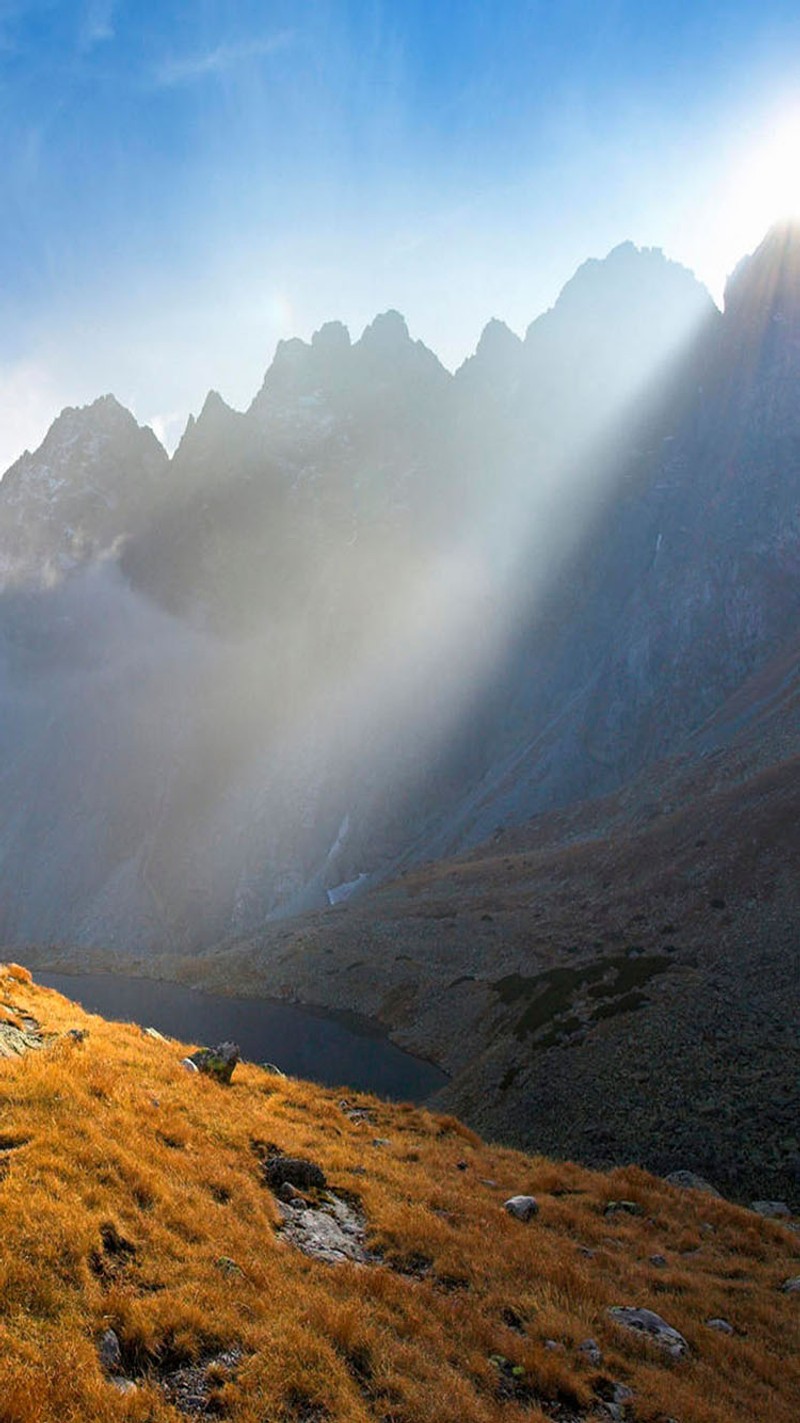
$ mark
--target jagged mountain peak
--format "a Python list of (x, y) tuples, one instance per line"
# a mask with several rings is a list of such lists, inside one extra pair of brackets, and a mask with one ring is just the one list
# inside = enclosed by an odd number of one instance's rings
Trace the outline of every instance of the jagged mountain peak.
[(234, 413), (221, 396), (218, 391), (212, 388), (207, 394), (203, 405), (199, 419), (210, 418), (221, 412), (228, 413)]
[(405, 318), (396, 309), (390, 309), (385, 312), (377, 315), (365, 329), (359, 343), (364, 348), (387, 350), (396, 349), (411, 342), (410, 336)]
[(486, 324), (479, 339), (476, 353), (482, 351), (503, 351), (519, 349), (522, 344), (521, 340), (509, 327), (505, 322), (498, 318), (493, 317)]
[(779, 320), (796, 320), (800, 315), (800, 220), (784, 220), (772, 226), (756, 249), (738, 263), (727, 283), (725, 293), (725, 315), (734, 314), (749, 310), (756, 312), (762, 320), (769, 317)]
[(470, 387), (477, 382), (481, 387), (496, 385), (508, 387), (515, 384), (524, 347), (522, 340), (500, 319), (492, 318), (483, 329), (474, 354), (466, 359), (456, 372), (456, 380), (461, 386), (466, 382)]
[(189, 415), (183, 435), (173, 457), (173, 462), (180, 463), (186, 458), (187, 453), (194, 454), (210, 444), (215, 450), (221, 441), (227, 439), (242, 421), (242, 415), (230, 407), (216, 390), (211, 389), (208, 393), (198, 416)]
[(105, 553), (141, 521), (159, 495), (169, 458), (150, 427), (139, 425), (133, 414), (109, 393), (86, 406), (65, 408), (52, 424), (38, 450), (25, 453), (7, 472), (0, 487), (0, 585), (9, 581), (24, 584), (53, 581)]
[(614, 322), (623, 310), (627, 314), (633, 312), (642, 323), (649, 320), (654, 306), (667, 311), (678, 306), (695, 311), (699, 317), (713, 310), (713, 303), (707, 290), (690, 269), (669, 258), (657, 247), (639, 247), (629, 240), (616, 245), (604, 258), (588, 258), (562, 288), (553, 307), (530, 324), (526, 334), (526, 344), (536, 339), (542, 323), (551, 323), (554, 319), (603, 321)]
[(129, 409), (121, 404), (113, 394), (105, 394), (85, 406), (65, 407), (52, 423), (41, 445), (33, 453), (26, 451), (7, 473), (3, 483), (14, 484), (16, 477), (42, 469), (50, 470), (53, 462), (69, 468), (74, 473), (104, 459), (109, 447), (135, 446), (146, 452), (148, 459), (167, 462), (167, 455), (151, 428), (139, 424)]
[(111, 393), (106, 393), (85, 406), (66, 406), (53, 422), (45, 438), (59, 435), (66, 430), (94, 429), (132, 427), (141, 428), (130, 410), (125, 406)]
[(315, 352), (331, 355), (345, 354), (351, 347), (351, 340), (348, 328), (341, 321), (330, 321), (323, 324), (312, 336), (311, 347)]
[(415, 379), (428, 379), (441, 383), (443, 378), (449, 380), (449, 375), (435, 354), (419, 339), (412, 339), (405, 318), (396, 310), (390, 309), (374, 318), (353, 348), (360, 370), (369, 379), (376, 376), (382, 381), (389, 372), (393, 377), (401, 371)]

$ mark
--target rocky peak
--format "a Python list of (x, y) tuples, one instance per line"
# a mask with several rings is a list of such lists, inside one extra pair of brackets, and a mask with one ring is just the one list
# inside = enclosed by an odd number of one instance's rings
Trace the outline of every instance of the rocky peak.
[(571, 324), (623, 323), (629, 326), (633, 320), (644, 329), (656, 316), (661, 328), (672, 323), (676, 328), (693, 321), (698, 321), (714, 308), (709, 294), (689, 269), (666, 257), (660, 248), (637, 248), (633, 242), (627, 241), (611, 250), (604, 259), (587, 259), (562, 289), (553, 308), (531, 324), (526, 334), (526, 345), (534, 342), (543, 324), (553, 324), (556, 319)]
[(348, 328), (340, 321), (331, 321), (326, 323), (312, 335), (311, 350), (326, 356), (345, 356), (351, 348), (351, 340)]
[(763, 323), (770, 319), (777, 324), (794, 323), (800, 320), (800, 222), (787, 221), (774, 225), (754, 252), (739, 263), (728, 281), (725, 292), (725, 315), (736, 318), (757, 319)]
[(405, 319), (398, 311), (391, 309), (384, 313), (377, 315), (365, 329), (359, 343), (363, 349), (387, 354), (396, 352), (409, 344), (411, 340)]
[(271, 411), (275, 405), (281, 406), (308, 397), (318, 397), (338, 388), (346, 378), (352, 348), (348, 329), (341, 322), (328, 322), (315, 332), (310, 343), (297, 338), (279, 341), (272, 363), (267, 372), (262, 386), (251, 407), (257, 414)]
[(475, 354), (489, 357), (514, 355), (519, 352), (522, 343), (519, 337), (500, 319), (492, 318), (483, 329)]
[(365, 329), (360, 339), (353, 348), (361, 378), (368, 383), (375, 381), (382, 385), (386, 380), (409, 380), (414, 385), (430, 383), (432, 389), (438, 389), (451, 379), (435, 355), (421, 340), (412, 340), (405, 319), (397, 310), (390, 310), (377, 316)]
[(109, 394), (84, 407), (68, 407), (55, 419), (38, 451), (26, 453), (9, 469), (0, 487), (0, 574), (24, 579), (71, 567), (110, 547), (127, 532), (160, 492), (168, 461), (166, 453), (149, 427), (140, 427), (131, 413)]
[(136, 447), (147, 460), (157, 465), (167, 463), (166, 453), (149, 427), (139, 426), (132, 414), (110, 393), (83, 407), (66, 407), (54, 421), (37, 452), (26, 451), (5, 476), (2, 487), (5, 494), (22, 483), (41, 482), (54, 492), (66, 482), (93, 476), (97, 467), (102, 465), (107, 476), (118, 464), (118, 455), (124, 446), (126, 451)]
[(484, 328), (474, 354), (466, 359), (456, 373), (458, 384), (468, 386), (471, 391), (477, 386), (487, 389), (498, 386), (508, 391), (515, 383), (518, 376), (523, 350), (523, 342), (504, 322), (493, 317)]

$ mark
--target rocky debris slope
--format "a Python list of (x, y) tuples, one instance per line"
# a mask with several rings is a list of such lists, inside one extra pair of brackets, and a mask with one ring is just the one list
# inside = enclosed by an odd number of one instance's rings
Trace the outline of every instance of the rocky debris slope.
[(766, 676), (701, 733), (705, 754), (661, 764), (621, 794), (498, 833), (474, 854), (413, 870), (340, 909), (272, 927), (192, 961), (163, 964), (168, 972), (221, 991), (233, 981), (239, 990), (358, 1010), (381, 1021), (401, 1045), (438, 1061), (453, 1077), (440, 1102), (480, 1129), (526, 1147), (573, 1155), (598, 1165), (634, 1159), (661, 1173), (690, 1169), (741, 1200), (771, 1198), (800, 1208), (800, 1186), (796, 942), (800, 808), (796, 759), (778, 760), (800, 711), (800, 678), (781, 665), (779, 697)]

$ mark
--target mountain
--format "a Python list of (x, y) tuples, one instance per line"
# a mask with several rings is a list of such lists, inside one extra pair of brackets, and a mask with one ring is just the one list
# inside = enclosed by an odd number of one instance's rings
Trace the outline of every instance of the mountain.
[(407, 1050), (432, 1057), (452, 1075), (436, 1102), (477, 1129), (528, 1150), (552, 1152), (602, 1167), (629, 1160), (662, 1174), (689, 1166), (741, 1200), (765, 1194), (800, 1204), (800, 1152), (794, 1126), (797, 1112), (796, 1025), (800, 1006), (796, 954), (800, 710), (800, 646), (796, 634), (789, 645), (746, 683), (667, 761), (656, 763), (615, 792), (496, 832), (472, 852), (411, 868), (332, 911), (307, 914), (160, 969), (221, 993), (233, 982), (240, 990), (356, 1011), (380, 1021)]
[[(632, 1153), (661, 1170), (667, 1137), (676, 1151), (713, 1153), (730, 1189), (796, 1190), (788, 1065), (793, 980), (792, 788), (799, 748), (795, 688), (800, 579), (797, 382), (800, 375), (800, 234), (779, 228), (734, 273), (722, 314), (685, 269), (629, 244), (584, 267), (522, 340), (491, 322), (472, 358), (452, 376), (391, 311), (354, 340), (335, 322), (307, 342), (283, 342), (249, 411), (234, 412), (213, 392), (172, 459), (112, 399), (59, 418), (38, 453), (24, 456), (0, 484), (0, 559), (8, 574), (0, 598), (0, 928), (7, 944), (37, 945), (36, 958), (141, 968), (367, 1012), (451, 1071), (450, 1103), (482, 1128), (606, 1162)], [(573, 986), (535, 1033), (517, 1027), (555, 972)], [(632, 1029), (657, 1066), (657, 1090), (627, 1060)], [(612, 1113), (602, 1099), (622, 1062), (627, 1085)], [(667, 970), (659, 934), (666, 924), (683, 925)], [(713, 1091), (703, 1088), (709, 1022), (714, 1022)], [(740, 1044), (748, 1044), (748, 1087), (736, 1075)], [(477, 909), (458, 902), (466, 876)], [(690, 1108), (672, 1128), (679, 1091)], [(705, 1131), (715, 1105), (726, 1121)], [(605, 1113), (607, 1141), (591, 1137)]]
[[(0, 601), (0, 650), (6, 661), (2, 931), (9, 942), (65, 941), (185, 949), (258, 924), (265, 916), (319, 904), (338, 885), (386, 872), (405, 855), (425, 853), (463, 816), (463, 808), (503, 750), (504, 650), (556, 561), (538, 550), (536, 581), (527, 592), (516, 585), (527, 538), (544, 539), (578, 445), (594, 445), (611, 414), (590, 397), (598, 386), (615, 407), (630, 397), (631, 371), (669, 354), (679, 324), (691, 331), (711, 307), (694, 278), (658, 254), (625, 247), (583, 270), (523, 344), (498, 328), (485, 333), (470, 369), (496, 396), (478, 398), (465, 368), (452, 378), (393, 311), (378, 317), (355, 342), (337, 322), (322, 328), (310, 342), (283, 342), (249, 411), (238, 415), (213, 392), (169, 463), (154, 438), (110, 399), (60, 417), (37, 455), (24, 457), (0, 485), (0, 556), (15, 570)], [(546, 366), (551, 331), (551, 365), (561, 370), (561, 407), (551, 393), (536, 430), (531, 412)], [(564, 343), (582, 331), (579, 384), (563, 358)], [(630, 282), (632, 299), (609, 338), (607, 316)], [(39, 765), (49, 793), (31, 795), (32, 767)], [(45, 512), (19, 492), (48, 488)], [(609, 373), (609, 339), (616, 350), (617, 384)], [(629, 314), (642, 301), (647, 321)]]
[(519, 1423), (525, 1420), (663, 1419), (673, 1414), (702, 1423), (742, 1423), (755, 1417), (788, 1423), (797, 1416), (797, 1239), (789, 1224), (733, 1205), (713, 1192), (655, 1178), (632, 1166), (608, 1175), (487, 1144), (451, 1116), (316, 1086), (250, 1063), (236, 1064), (228, 1084), (185, 1066), (189, 1047), (142, 1025), (110, 1023), (31, 981), (26, 969), (7, 963), (1, 968), (0, 1078), (3, 1088), (3, 1310), (0, 1391), (8, 1423), (56, 1420), (222, 1416), (235, 1423), (393, 1420), (397, 1423)]
[(135, 531), (157, 509), (168, 469), (167, 456), (150, 429), (144, 428), (109, 394), (85, 409), (66, 409), (54, 423), (39, 450), (33, 455), (26, 451), (3, 477), (0, 501), (0, 578), (4, 584), (33, 579), (44, 585), (98, 557), (111, 553), (118, 541)]

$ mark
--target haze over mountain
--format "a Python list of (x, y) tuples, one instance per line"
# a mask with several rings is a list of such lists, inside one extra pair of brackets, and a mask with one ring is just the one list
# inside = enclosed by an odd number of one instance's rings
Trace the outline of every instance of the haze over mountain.
[[(0, 926), (6, 943), (62, 946), (61, 963), (98, 961), (92, 949), (180, 973), (197, 953), (200, 978), (227, 962), (231, 983), (367, 1011), (456, 1075), (450, 1099), (473, 1118), (530, 1141), (533, 1062), (498, 1008), (495, 981), (548, 971), (553, 957), (510, 921), (499, 941), (472, 920), (454, 940), (418, 945), (424, 969), (404, 969), (389, 902), (367, 894), (350, 926), (326, 913), (282, 930), (286, 916), (325, 909), (426, 861), (465, 852), (516, 828), (552, 850), (621, 834), (628, 846), (603, 892), (609, 900), (640, 879), (641, 835), (660, 806), (702, 819), (718, 793), (755, 797), (753, 777), (770, 772), (779, 796), (800, 748), (795, 707), (800, 570), (797, 379), (800, 372), (800, 232), (781, 226), (734, 272), (721, 314), (692, 275), (657, 252), (626, 245), (584, 266), (522, 340), (490, 321), (473, 356), (452, 376), (392, 311), (377, 317), (356, 341), (335, 321), (308, 342), (283, 341), (249, 410), (237, 414), (212, 391), (172, 458), (110, 396), (59, 416), (40, 450), (17, 461), (0, 485), (2, 708)], [(733, 985), (720, 1011), (736, 1022), (744, 982), (758, 982), (780, 1038), (790, 1001), (767, 964), (788, 901), (782, 891), (746, 949), (732, 936)], [(553, 1033), (586, 1055), (587, 1081), (599, 1080), (593, 1054), (630, 1024), (589, 1019), (579, 1006)], [(425, 1006), (461, 975), (481, 984), (442, 1019)], [(594, 884), (567, 951), (601, 918)], [(550, 869), (525, 904), (550, 903), (552, 952), (561, 910), (547, 899)], [(636, 990), (637, 1034), (647, 1040), (650, 998)], [(467, 1023), (482, 1054), (466, 1065), (458, 1054)], [(753, 1158), (773, 1149), (759, 1119)], [(219, 943), (238, 936), (246, 947), (220, 960)], [(718, 873), (700, 857), (686, 882)], [(580, 972), (596, 977), (599, 937)], [(611, 908), (616, 943), (627, 921)], [(689, 999), (675, 1020), (693, 1022)], [(356, 924), (367, 956), (353, 952)], [(577, 1124), (576, 1148), (592, 1153)]]
[[(715, 324), (715, 309), (691, 275), (656, 253), (626, 246), (580, 270), (553, 310), (532, 324), (523, 343), (490, 325), (471, 361), (452, 378), (393, 311), (377, 318), (356, 342), (334, 322), (310, 342), (283, 341), (250, 410), (236, 415), (212, 392), (169, 463), (156, 440), (109, 397), (57, 419), (40, 450), (13, 465), (0, 492), (5, 728), (2, 928), (6, 939), (190, 946), (260, 922), (267, 914), (321, 902), (340, 882), (384, 872), (411, 851), (420, 854), (456, 817), (514, 731), (494, 695), (514, 636), (527, 636), (545, 587), (606, 490), (596, 447), (658, 367), (696, 328)], [(529, 739), (530, 712), (516, 729)]]

